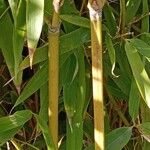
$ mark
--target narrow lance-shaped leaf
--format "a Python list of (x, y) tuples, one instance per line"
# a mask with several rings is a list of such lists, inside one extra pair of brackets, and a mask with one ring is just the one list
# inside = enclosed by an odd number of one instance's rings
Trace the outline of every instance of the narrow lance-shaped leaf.
[[(76, 77), (76, 73), (75, 73), (77, 62), (76, 58), (73, 53), (67, 60), (65, 64), (63, 66), (65, 70), (62, 75), (63, 75), (63, 80), (62, 78), (64, 97), (64, 104), (68, 120), (71, 130), (72, 128), (72, 118), (74, 117), (76, 110), (75, 102), (76, 100), (76, 91), (74, 79)], [(70, 93), (71, 89), (74, 92)]]
[(86, 18), (75, 15), (60, 15), (60, 17), (61, 19), (70, 23), (81, 27), (90, 28), (90, 21)]
[(105, 144), (106, 150), (121, 150), (129, 141), (132, 134), (132, 127), (123, 127), (116, 129), (111, 132), (110, 133), (106, 135), (106, 140)]
[[(61, 55), (68, 53), (72, 54), (70, 52), (74, 50), (75, 51), (77, 47), (79, 47), (86, 42), (87, 42), (91, 39), (90, 38), (89, 30), (88, 30), (84, 28), (80, 28), (70, 33), (64, 35), (60, 37), (60, 54), (61, 56), (60, 61), (60, 65), (62, 65), (61, 60), (63, 56)], [(33, 61), (33, 64), (35, 64), (43, 61), (48, 59), (48, 44), (45, 44), (44, 46), (37, 48), (37, 51), (36, 49), (34, 57)], [(27, 68), (29, 65), (29, 57), (26, 57), (23, 61), (20, 66), (21, 69)]]
[(35, 114), (36, 115), (34, 115), (37, 121), (37, 123), (41, 130), (43, 134), (44, 138), (46, 142), (47, 148), (47, 150), (55, 150), (54, 144), (52, 140), (52, 138), (50, 134), (50, 133), (46, 120), (45, 120), (41, 117)]
[(126, 17), (126, 24), (128, 24), (133, 18), (136, 14), (139, 8), (141, 1), (141, 0), (136, 1), (138, 0), (129, 0), (127, 4)]
[(43, 23), (44, 7), (44, 0), (27, 0), (27, 7), (26, 16), (27, 32), (27, 40), (29, 52), (30, 62), (30, 66), (32, 69), (32, 66), (33, 56), (39, 40), (42, 28)]
[(144, 41), (137, 38), (134, 38), (130, 40), (131, 44), (136, 48), (138, 52), (144, 56), (146, 58), (147, 58), (148, 61), (150, 61), (150, 55), (149, 51), (150, 49), (150, 45), (144, 42)]
[(109, 4), (108, 2), (104, 7), (104, 9), (103, 10), (106, 21), (106, 26), (108, 27), (109, 31), (112, 36), (115, 36), (117, 31), (117, 25), (115, 17), (113, 13), (110, 5)]
[(0, 120), (0, 133), (14, 129), (21, 126), (26, 122), (32, 117), (32, 115), (31, 111), (27, 110), (21, 110), (23, 111), (18, 111), (12, 115), (4, 117), (1, 117)]
[(129, 41), (126, 41), (125, 45), (125, 49), (129, 62), (130, 65), (133, 73), (133, 75), (139, 90), (141, 94), (141, 95), (145, 101), (149, 108), (150, 106), (150, 80), (146, 71), (142, 62), (139, 54), (138, 53), (136, 48), (131, 45)]
[(22, 73), (19, 68), (19, 66), (22, 60), (22, 52), (24, 44), (25, 28), (26, 18), (25, 20), (26, 12), (26, 4), (25, 0), (20, 0), (20, 3), (19, 1), (18, 7), (16, 11), (16, 15), (14, 19), (14, 23), (13, 36), (13, 46), (15, 62), (15, 67), (14, 65), (15, 72), (14, 70), (15, 74), (15, 84), (18, 91), (19, 93), (20, 91), (20, 87), (22, 80)]
[[(142, 19), (142, 21), (141, 28), (142, 32), (147, 32), (148, 34), (149, 30), (149, 21), (150, 23), (149, 19), (149, 15), (148, 15)], [(149, 7), (148, 0), (142, 0), (143, 8), (143, 15), (145, 15), (149, 13)], [(142, 37), (140, 37), (144, 40), (146, 38)]]
[(8, 0), (10, 8), (11, 8), (13, 18), (17, 17), (16, 16), (18, 3), (19, 0)]
[(24, 89), (23, 90), (19, 97), (18, 98), (14, 106), (13, 105), (13, 109), (15, 107), (21, 103), (36, 91), (43, 85), (48, 81), (48, 66), (47, 62), (40, 68), (42, 69), (39, 69), (36, 73), (31, 79)]
[(18, 133), (17, 132), (21, 129), (22, 126), (18, 126), (20, 127), (14, 128), (13, 129), (0, 133), (0, 146), (4, 144), (9, 140), (12, 138), (13, 138), (14, 135)]
[(132, 80), (131, 89), (130, 88), (129, 103), (129, 113), (132, 119), (135, 120), (138, 115), (139, 111), (140, 98), (141, 98), (140, 94), (138, 90), (138, 88), (136, 84), (135, 80)]
[(40, 117), (47, 122), (48, 120), (48, 85), (46, 82), (40, 89), (40, 108), (39, 117)]
[[(10, 17), (8, 13), (6, 13), (0, 20), (0, 47), (2, 51), (2, 53), (5, 59), (5, 61), (10, 72), (12, 78), (13, 76), (14, 78), (14, 57), (11, 57), (14, 55), (13, 50), (12, 40), (13, 32), (13, 25)], [(5, 4), (4, 0), (2, 0), (1, 3), (0, 11), (0, 15), (7, 9)], [(6, 36), (6, 33), (9, 33), (9, 36)]]
[(116, 62), (115, 51), (112, 40), (111, 39), (109, 35), (107, 34), (106, 33), (105, 43), (106, 41), (106, 46), (108, 50), (109, 55), (112, 66), (111, 72), (113, 76), (118, 77), (114, 74), (115, 64)]

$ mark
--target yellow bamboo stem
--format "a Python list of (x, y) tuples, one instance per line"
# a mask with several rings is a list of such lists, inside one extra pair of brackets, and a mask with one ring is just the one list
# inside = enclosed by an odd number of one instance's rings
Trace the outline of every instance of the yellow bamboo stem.
[(49, 126), (50, 132), (52, 136), (53, 141), (56, 150), (58, 149), (58, 96), (59, 98), (58, 90), (59, 72), (59, 34), (60, 24), (59, 13), (60, 5), (61, 5), (59, 0), (54, 0), (53, 2), (54, 8), (54, 12), (52, 18), (52, 20), (49, 27), (49, 33), (48, 37), (49, 41), (49, 78), (49, 110), (48, 108), (49, 116)]
[(102, 29), (101, 10), (103, 6), (103, 1), (89, 0), (88, 5), (89, 10), (90, 14), (91, 30), (91, 36), (92, 62), (92, 72), (93, 90), (93, 96), (94, 114), (94, 136), (95, 146), (95, 150), (104, 150), (104, 115), (103, 96), (103, 72), (102, 53)]

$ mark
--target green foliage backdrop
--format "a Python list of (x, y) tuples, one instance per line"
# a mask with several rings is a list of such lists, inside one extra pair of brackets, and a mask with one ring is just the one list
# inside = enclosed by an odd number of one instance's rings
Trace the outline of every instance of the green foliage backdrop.
[[(50, 132), (48, 126), (48, 84), (48, 23), (52, 16), (52, 12), (53, 8), (51, 0), (0, 0), (0, 145), (1, 149), (28, 149), (42, 150), (43, 149), (53, 150), (53, 144)], [(149, 14), (150, 4), (149, 0), (113, 0), (107, 1), (103, 9), (103, 18), (102, 22), (103, 34), (103, 57), (104, 79), (105, 123), (105, 150), (134, 150), (150, 150), (150, 82), (150, 51)], [(64, 3), (61, 9), (60, 15), (61, 23), (61, 32), (59, 40), (60, 47), (59, 60), (59, 150), (94, 150), (94, 140), (93, 111), (92, 98), (91, 65), (90, 22), (87, 6), (87, 0), (79, 1), (64, 0)]]

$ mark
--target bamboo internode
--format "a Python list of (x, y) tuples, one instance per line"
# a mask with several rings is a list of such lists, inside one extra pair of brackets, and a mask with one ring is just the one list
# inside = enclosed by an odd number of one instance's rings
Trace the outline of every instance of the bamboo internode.
[(95, 146), (95, 150), (104, 150), (104, 117), (103, 98), (103, 72), (102, 53), (102, 8), (104, 4), (104, 1), (89, 0), (88, 4), (89, 14), (90, 12), (91, 28), (91, 37), (92, 55), (92, 71), (93, 89), (93, 96), (94, 114), (94, 134)]
[(48, 110), (49, 114), (49, 125), (50, 133), (52, 136), (53, 141), (56, 150), (58, 149), (58, 98), (59, 96), (58, 91), (59, 73), (59, 35), (60, 25), (59, 12), (61, 5), (61, 0), (54, 0), (53, 2), (54, 10), (52, 18), (52, 21), (50, 22), (49, 29), (49, 37), (48, 35), (49, 43), (49, 81), (49, 106)]

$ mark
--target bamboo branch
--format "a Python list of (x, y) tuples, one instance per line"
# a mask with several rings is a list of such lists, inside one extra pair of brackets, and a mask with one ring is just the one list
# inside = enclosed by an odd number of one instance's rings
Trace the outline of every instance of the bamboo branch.
[(60, 24), (59, 13), (61, 5), (61, 0), (54, 0), (53, 2), (54, 10), (51, 22), (49, 26), (49, 33), (48, 37), (49, 41), (49, 78), (49, 106), (48, 110), (49, 114), (49, 126), (50, 132), (52, 135), (53, 142), (56, 150), (58, 149), (58, 96), (59, 98), (58, 90), (59, 72), (59, 36)]
[(21, 146), (17, 143), (19, 142), (17, 142), (13, 139), (12, 138), (11, 142), (16, 149), (17, 150), (21, 150)]
[(95, 146), (95, 150), (104, 150), (104, 115), (103, 96), (103, 73), (102, 54), (102, 9), (105, 2), (106, 1), (100, 0), (89, 0), (88, 4), (88, 8), (90, 13), (91, 31), (91, 37), (92, 55), (92, 71), (93, 89), (93, 96), (94, 114), (94, 134)]

